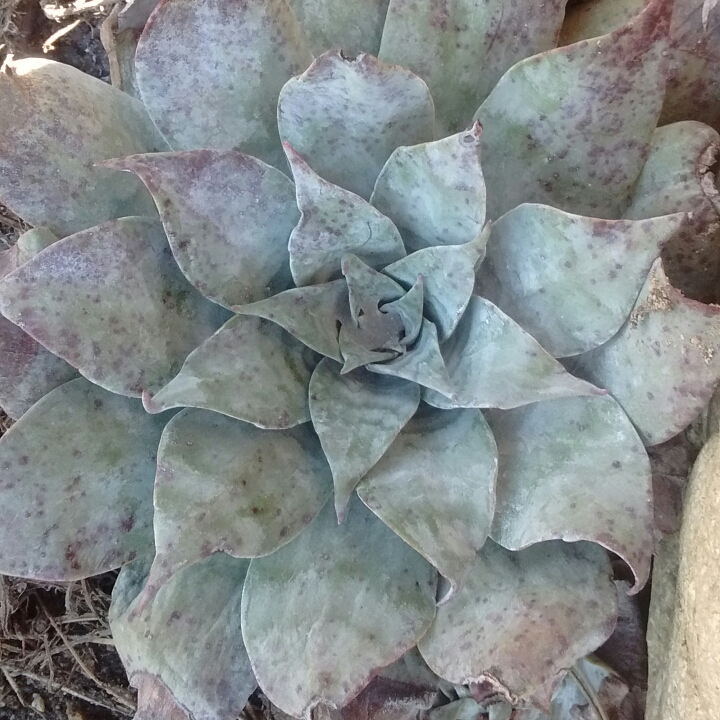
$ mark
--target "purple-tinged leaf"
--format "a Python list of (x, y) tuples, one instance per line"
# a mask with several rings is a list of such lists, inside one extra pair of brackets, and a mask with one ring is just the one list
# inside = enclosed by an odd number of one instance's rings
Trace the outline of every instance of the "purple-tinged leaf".
[(135, 172), (145, 184), (155, 200), (173, 253), (181, 269), (193, 286), (210, 299), (227, 307), (264, 299), (292, 286), (287, 245), (289, 237), (299, 218), (293, 185), (286, 175), (256, 159), (235, 151), (198, 150), (185, 152), (135, 156), (108, 161), (103, 166)]
[(617, 402), (611, 396), (566, 398), (537, 403), (508, 411), (491, 411), (487, 416), (498, 446), (499, 462), (496, 509), (490, 537), (508, 550), (519, 550), (546, 540), (591, 541), (603, 546), (620, 556), (631, 568), (635, 577), (634, 594), (645, 585), (649, 576), (654, 545), (651, 471), (648, 456), (636, 431)]
[(384, 272), (388, 275), (409, 288), (422, 276), (424, 289), (424, 300), (428, 318), (435, 324), (441, 342), (445, 341), (455, 330), (470, 300), (475, 282), (475, 269), (484, 256), (487, 242), (490, 235), (489, 225), (472, 241), (461, 245), (441, 246), (423, 248), (385, 268)]
[(332, 494), (332, 476), (318, 440), (309, 425), (273, 432), (260, 430), (248, 424), (207, 411), (185, 410), (174, 417), (167, 426), (160, 441), (154, 499), (154, 526), (156, 554), (140, 604), (145, 605), (166, 581), (183, 568), (220, 551), (235, 557), (255, 557), (269, 554), (293, 539), (312, 521)]
[(312, 421), (332, 470), (335, 492), (335, 505), (339, 521), (343, 519), (350, 495), (358, 483), (383, 455), (398, 434), (417, 410), (420, 400), (420, 389), (418, 385), (398, 378), (372, 374), (362, 369), (343, 375), (339, 365), (328, 359), (323, 359), (314, 371), (310, 383), (309, 396)]
[(603, 643), (612, 634), (617, 614), (617, 593), (610, 577), (610, 563), (603, 549), (590, 543), (567, 543), (556, 541), (538, 544), (516, 553), (508, 551), (488, 540), (480, 552), (465, 585), (453, 599), (438, 609), (435, 621), (418, 646), (429, 666), (443, 678), (457, 684), (486, 683), (505, 694), (511, 703), (529, 697), (536, 689)]
[(157, 445), (166, 419), (146, 415), (139, 401), (109, 393), (79, 377), (51, 391), (6, 432), (0, 443), (0, 572), (40, 580), (67, 581), (103, 573), (143, 555), (152, 545), (152, 497)]
[(240, 616), (242, 590), (249, 562), (218, 553), (177, 573), (144, 608), (140, 609), (138, 596), (145, 578), (145, 568), (138, 568), (136, 563), (124, 567), (115, 585), (109, 617), (114, 642), (132, 683), (138, 685), (143, 675), (152, 675), (165, 686), (177, 704), (195, 720), (235, 720), (257, 686), (242, 639)]
[(132, 685), (138, 689), (137, 702), (137, 710), (133, 720), (192, 720), (186, 710), (181, 707), (161, 680), (151, 674), (138, 672), (133, 676)]
[(478, 292), (501, 308), (530, 334), (553, 356), (562, 357), (581, 354), (609, 340), (627, 319), (654, 260), (658, 257), (662, 245), (680, 231), (686, 215), (678, 214), (634, 222), (619, 220), (603, 220), (573, 215), (545, 205), (524, 204), (508, 212), (493, 225), (486, 258), (478, 273)]
[(663, 265), (672, 284), (693, 298), (706, 303), (717, 303), (720, 299), (718, 283), (720, 272), (720, 198), (712, 169), (716, 158), (720, 152), (720, 136), (715, 130), (698, 122), (686, 121), (659, 128), (654, 133), (650, 154), (641, 174), (634, 192), (631, 205), (624, 216), (633, 219), (646, 218), (681, 210), (688, 212), (687, 219), (678, 233), (665, 247), (662, 253)]
[(278, 103), (278, 122), (281, 138), (289, 143), (307, 162), (314, 171), (331, 183), (347, 189), (367, 199), (371, 196), (376, 180), (386, 162), (396, 148), (433, 140), (434, 109), (428, 88), (421, 79), (403, 68), (384, 63), (365, 53), (353, 59), (346, 59), (340, 51), (329, 51), (316, 59), (304, 74), (289, 81), (282, 89)]
[(190, 150), (208, 148), (241, 150), (277, 167), (285, 167), (277, 130), (276, 107), (279, 92), (288, 79), (306, 69), (312, 60), (301, 27), (285, 0), (163, 0), (149, 19), (139, 41), (136, 57), (137, 82), (144, 102), (151, 117), (174, 150)]
[(559, 45), (569, 45), (584, 40), (607, 34), (624, 25), (642, 12), (649, 0), (580, 0), (580, 2), (572, 2), (566, 11), (559, 39)]
[(380, 268), (405, 256), (405, 249), (400, 234), (391, 221), (354, 193), (332, 184), (315, 173), (287, 142), (285, 148), (295, 180), (297, 192), (297, 203), (302, 217), (289, 238), (290, 266), (295, 283), (299, 286), (323, 283), (341, 276), (341, 260), (348, 253), (355, 254), (373, 268)]
[(436, 571), (356, 499), (351, 504), (346, 521), (338, 527), (330, 502), (310, 526), (292, 542), (265, 558), (252, 559), (243, 594), (242, 611), (243, 636), (258, 683), (271, 701), (295, 717), (309, 717), (311, 710), (320, 704), (336, 708), (344, 706), (366, 686), (379, 669), (390, 664), (415, 645), (429, 627), (435, 614)]
[(467, 127), (473, 113), (490, 92), (506, 70), (522, 59), (554, 47), (562, 21), (566, 0), (461, 0), (450, 3), (439, 0), (391, 0), (380, 50), (380, 59), (398, 64), (413, 71), (428, 83), (436, 105), (439, 134), (444, 136)]
[(123, 215), (155, 214), (151, 199), (138, 180), (107, 169), (95, 167), (95, 163), (120, 155), (160, 150), (166, 147), (152, 124), (141, 103), (122, 92), (67, 65), (37, 58), (12, 61), (0, 78), (0, 89), (3, 99), (0, 110), (0, 198), (13, 211), (33, 226), (45, 225), (61, 237)]
[(214, 332), (227, 316), (224, 310), (206, 300), (190, 286), (176, 265), (159, 221), (146, 218), (128, 217), (106, 223), (68, 237), (52, 245), (0, 282), (0, 311), (44, 346), (67, 361), (95, 384), (121, 394), (139, 398), (144, 390), (154, 392), (167, 383), (179, 370), (188, 354)]
[(488, 217), (495, 219), (522, 202), (537, 202), (559, 207), (569, 212), (594, 217), (618, 217), (623, 213), (647, 155), (664, 96), (666, 39), (672, 5), (666, 0), (653, 0), (643, 13), (612, 34), (541, 54), (522, 61), (507, 72), (474, 116), (485, 126), (482, 138), (483, 168), (488, 189)]
[(514, 321), (489, 301), (473, 295), (458, 328), (442, 349), (453, 392), (452, 399), (431, 390), (425, 391), (423, 399), (435, 407), (446, 409), (464, 407), (508, 409), (535, 402), (571, 396), (602, 395), (604, 391), (571, 375)]
[(497, 469), (497, 451), (493, 435), (480, 410), (430, 411), (413, 418), (399, 434), (385, 454), (358, 485), (357, 492), (362, 501), (402, 538), (431, 562), (450, 583), (450, 589), (441, 602), (449, 601), (463, 585), (474, 563), (476, 552), (481, 549), (488, 536), (495, 506), (495, 484)]
[(439, 245), (460, 245), (474, 240), (481, 233), (485, 220), (485, 204), (486, 192), (480, 161), (479, 145), (482, 128), (477, 122), (470, 130), (441, 140), (411, 147), (401, 147), (395, 150), (386, 163), (376, 182), (370, 203), (393, 221), (400, 231), (407, 248), (412, 250)]
[(669, 284), (662, 269), (662, 261), (656, 260), (629, 318), (618, 333), (606, 344), (572, 360), (572, 370), (609, 391), (620, 404), (635, 426), (646, 445), (653, 445), (666, 441), (686, 427), (708, 402), (720, 378), (720, 307), (702, 304), (686, 298)]
[(264, 319), (247, 316), (235, 316), (188, 356), (178, 374), (153, 396), (146, 392), (142, 397), (147, 412), (155, 413), (178, 407), (193, 407), (211, 410), (265, 429), (285, 429), (310, 420), (307, 391), (314, 364), (312, 355), (305, 346), (277, 325)]

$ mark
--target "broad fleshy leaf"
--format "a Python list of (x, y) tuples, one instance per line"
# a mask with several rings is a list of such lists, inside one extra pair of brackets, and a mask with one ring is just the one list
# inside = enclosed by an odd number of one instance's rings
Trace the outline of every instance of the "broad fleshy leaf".
[(462, 0), (450, 3), (439, 0), (391, 0), (380, 50), (381, 59), (406, 67), (427, 81), (435, 101), (440, 135), (456, 132), (466, 126), (478, 106), (486, 97), (506, 70), (523, 58), (553, 48), (561, 25), (566, 0)]
[(381, 457), (418, 408), (421, 389), (416, 384), (397, 378), (372, 374), (363, 369), (342, 376), (340, 366), (328, 359), (323, 359), (313, 373), (310, 383), (309, 396), (312, 421), (332, 470), (335, 492), (335, 505), (339, 521), (343, 519), (350, 495), (360, 480)]
[(0, 441), (0, 572), (34, 579), (67, 581), (103, 573), (143, 555), (152, 545), (152, 492), (157, 444), (167, 418), (151, 417), (144, 412), (139, 401), (109, 393), (79, 377), (50, 392), (7, 431)]
[(646, 445), (655, 445), (669, 439), (687, 426), (708, 402), (720, 378), (720, 308), (687, 299), (668, 282), (662, 269), (662, 261), (656, 260), (629, 318), (618, 333), (606, 344), (574, 359), (571, 366), (574, 371), (610, 391), (632, 421)]
[(402, 322), (405, 334), (400, 341), (401, 346), (408, 347), (415, 342), (422, 328), (424, 320), (423, 316), (424, 298), (424, 281), (420, 275), (414, 285), (399, 299), (383, 304), (380, 309), (384, 313), (394, 312), (399, 316)]
[(487, 417), (498, 445), (499, 461), (496, 508), (491, 536), (497, 543), (511, 550), (519, 550), (539, 542), (558, 539), (568, 542), (587, 540), (600, 544), (620, 556), (631, 568), (635, 577), (634, 594), (644, 586), (649, 576), (654, 543), (653, 532), (652, 484), (649, 459), (638, 434), (617, 402), (611, 396), (567, 398), (537, 403), (508, 411), (490, 411)]
[(138, 568), (136, 563), (124, 567), (115, 585), (109, 618), (115, 644), (132, 683), (139, 676), (149, 674), (161, 681), (181, 707), (188, 711), (194, 720), (235, 720), (256, 687), (256, 683), (242, 639), (240, 615), (242, 590), (249, 562), (218, 553), (180, 571), (163, 587), (145, 608), (139, 610), (137, 597), (145, 578), (145, 568)]
[(32, 225), (46, 225), (56, 234), (64, 236), (123, 215), (155, 214), (151, 198), (137, 179), (107, 169), (95, 167), (95, 163), (117, 156), (165, 149), (165, 145), (152, 124), (141, 103), (122, 92), (68, 65), (37, 58), (12, 61), (0, 78), (0, 89), (3, 99), (0, 109), (0, 196), (9, 208)]
[(428, 88), (421, 79), (403, 68), (387, 64), (368, 54), (360, 54), (357, 58), (348, 59), (339, 51), (329, 51), (316, 59), (304, 74), (287, 82), (281, 91), (278, 103), (278, 122), (280, 134), (308, 163), (313, 170), (328, 181), (368, 199), (371, 195), (377, 178), (386, 162), (396, 148), (433, 140), (434, 109)]
[(469, 130), (441, 140), (411, 147), (401, 147), (395, 150), (386, 163), (376, 182), (370, 203), (393, 221), (400, 231), (407, 248), (412, 251), (425, 247), (440, 245), (459, 245), (472, 241), (481, 233), (485, 220), (485, 206), (486, 192), (480, 161), (479, 145), (482, 128), (477, 123)]
[(175, 416), (167, 426), (160, 441), (154, 499), (154, 526), (156, 555), (140, 604), (144, 605), (168, 579), (181, 569), (220, 550), (234, 557), (255, 557), (269, 554), (293, 539), (314, 519), (332, 493), (332, 476), (317, 438), (308, 424), (287, 430), (268, 432), (212, 412), (188, 409)]
[(394, 358), (398, 354), (394, 351), (381, 351), (369, 350), (360, 343), (356, 342), (351, 331), (348, 331), (347, 323), (340, 328), (339, 337), (339, 342), (340, 348), (344, 361), (341, 371), (342, 376), (360, 367), (376, 362), (380, 362)]
[(451, 587), (441, 604), (455, 595), (462, 586), (474, 563), (476, 552), (481, 549), (488, 536), (495, 506), (495, 483), (497, 471), (497, 451), (493, 435), (480, 410), (430, 411), (416, 415), (399, 434), (385, 454), (358, 485), (357, 493), (363, 502), (401, 537), (425, 557), (450, 581)]
[(289, 238), (290, 266), (295, 283), (299, 286), (319, 284), (339, 277), (341, 273), (341, 260), (348, 253), (355, 254), (371, 267), (380, 268), (406, 255), (400, 234), (393, 223), (356, 194), (331, 183), (317, 175), (287, 142), (285, 148), (297, 187), (297, 203), (302, 215), (299, 223)]
[(449, 341), (442, 348), (453, 391), (452, 399), (431, 390), (426, 391), (423, 399), (435, 407), (443, 409), (466, 407), (507, 409), (535, 402), (569, 396), (602, 395), (604, 391), (571, 375), (529, 335), (509, 317), (489, 301), (473, 295), (457, 329)]
[(133, 720), (191, 720), (188, 713), (177, 701), (163, 682), (156, 677), (148, 673), (135, 673), (131, 685), (137, 688), (137, 709)]
[(678, 233), (685, 218), (684, 214), (659, 217), (638, 222), (600, 220), (573, 215), (545, 205), (525, 204), (510, 211), (493, 225), (487, 256), (478, 274), (478, 293), (493, 302), (517, 322), (553, 356), (564, 357), (585, 352), (609, 340), (628, 317), (653, 262), (657, 258), (664, 243)]
[(266, 429), (282, 429), (306, 422), (310, 419), (307, 397), (307, 391), (314, 364), (312, 355), (305, 346), (277, 325), (264, 319), (248, 316), (235, 316), (188, 356), (178, 374), (164, 387), (153, 396), (146, 392), (142, 398), (147, 411), (153, 413), (176, 407), (193, 407), (211, 410)]
[(655, 131), (650, 154), (638, 181), (631, 204), (625, 216), (632, 219), (646, 218), (681, 210), (688, 212), (687, 220), (674, 238), (666, 245), (662, 254), (664, 268), (672, 284), (696, 299), (706, 303), (718, 303), (720, 299), (718, 280), (720, 275), (720, 197), (712, 170), (716, 157), (720, 151), (720, 135), (715, 130), (699, 122), (685, 121), (659, 128)]
[(259, 160), (235, 151), (198, 150), (194, 151), (135, 156), (105, 162), (104, 166), (133, 172), (142, 179), (155, 200), (174, 256), (183, 272), (194, 287), (210, 299), (227, 307), (259, 300), (271, 296), (292, 286), (287, 247), (288, 239), (299, 218), (293, 185), (286, 175)]
[(310, 348), (339, 362), (343, 362), (338, 340), (338, 323), (349, 314), (348, 305), (348, 290), (346, 280), (342, 279), (319, 285), (303, 287), (289, 290), (267, 299), (249, 305), (233, 307), (233, 310), (241, 314), (258, 316), (269, 320), (279, 325)]
[(52, 245), (0, 282), (0, 311), (49, 350), (66, 360), (94, 383), (119, 394), (138, 397), (146, 390), (152, 392), (160, 388), (176, 374), (188, 354), (214, 332), (227, 316), (226, 312), (197, 293), (178, 270), (159, 221), (147, 218), (129, 217), (109, 222), (75, 234)]
[(315, 55), (320, 55), (331, 47), (341, 48), (345, 55), (354, 56), (362, 52), (367, 52), (377, 56), (378, 53), (389, 0), (357, 0), (353, 2), (337, 2), (337, 0), (287, 0), (307, 34), (310, 47)]
[(356, 256), (351, 254), (343, 256), (341, 263), (342, 272), (348, 286), (350, 315), (354, 323), (362, 323), (362, 316), (373, 310), (377, 310), (380, 304), (390, 303), (401, 298), (405, 293), (404, 288), (388, 276), (371, 268)]
[(567, 8), (559, 39), (559, 45), (568, 45), (587, 39), (607, 34), (627, 23), (640, 13), (648, 3), (648, 0), (596, 0), (586, 2), (574, 2)]
[(286, 0), (167, 0), (158, 6), (148, 21), (139, 42), (136, 55), (137, 84), (151, 118), (174, 150), (190, 150), (208, 148), (241, 150), (277, 167), (285, 167), (276, 124), (276, 105), (279, 91), (288, 79), (306, 69), (313, 59), (301, 29)]
[(472, 241), (462, 245), (442, 246), (424, 248), (386, 267), (383, 272), (409, 288), (417, 281), (418, 276), (423, 276), (424, 298), (427, 316), (435, 325), (441, 342), (447, 339), (455, 330), (470, 300), (475, 282), (475, 268), (484, 256), (487, 242), (490, 235), (490, 226)]
[(435, 621), (418, 646), (429, 666), (442, 677), (457, 684), (490, 683), (513, 703), (529, 696), (540, 686), (602, 644), (610, 635), (615, 625), (617, 610), (617, 593), (610, 577), (610, 565), (604, 549), (590, 543), (546, 542), (513, 554), (488, 540), (480, 552), (465, 585), (451, 601), (438, 609)]
[(538, 202), (559, 207), (569, 212), (594, 217), (619, 217), (629, 202), (630, 195), (647, 155), (664, 96), (666, 39), (672, 6), (665, 0), (653, 0), (642, 14), (611, 34), (525, 59), (507, 72), (474, 116), (485, 128), (482, 138), (483, 168), (488, 189), (488, 217), (495, 219), (522, 202)]
[(427, 630), (434, 618), (436, 572), (427, 562), (355, 499), (351, 504), (346, 521), (338, 528), (331, 502), (299, 537), (273, 554), (252, 560), (243, 592), (242, 615), (243, 637), (259, 684), (269, 699), (283, 710), (297, 717), (308, 717), (312, 708), (322, 704), (339, 709), (355, 696), (381, 668), (390, 664), (410, 649)]

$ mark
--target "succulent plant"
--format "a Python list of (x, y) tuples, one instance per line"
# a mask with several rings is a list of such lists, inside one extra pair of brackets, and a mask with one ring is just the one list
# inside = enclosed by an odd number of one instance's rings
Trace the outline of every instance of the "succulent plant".
[[(651, 474), (646, 448), (675, 436), (703, 409), (720, 377), (720, 308), (686, 297), (664, 276), (661, 251), (678, 279), (696, 275), (698, 262), (683, 262), (682, 243), (708, 242), (720, 223), (710, 163), (718, 133), (696, 120), (661, 127), (674, 5), (667, 0), (636, 4), (617, 30), (554, 50), (565, 12), (563, 0), (504, 2), (237, 0), (161, 0), (142, 29), (123, 39), (121, 76), (139, 99), (49, 60), (7, 62), (0, 79), (0, 200), (35, 227), (0, 256), (0, 341), (4, 362), (0, 404), (18, 421), (0, 440), (0, 573), (67, 581), (121, 567), (110, 618), (117, 647), (139, 695), (138, 716), (233, 720), (258, 684), (275, 706), (297, 718), (331, 712), (358, 719), (389, 697), (401, 719), (427, 711), (438, 720), (510, 713), (527, 720), (557, 715), (616, 676), (587, 657), (613, 633), (619, 609), (609, 556), (619, 556), (637, 593), (648, 580), (654, 541)], [(438, 708), (438, 687), (454, 702)]]

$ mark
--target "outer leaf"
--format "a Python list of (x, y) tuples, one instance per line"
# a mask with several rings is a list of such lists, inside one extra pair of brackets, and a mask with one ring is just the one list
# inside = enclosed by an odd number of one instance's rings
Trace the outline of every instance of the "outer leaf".
[(687, 426), (708, 402), (720, 376), (720, 308), (699, 303), (686, 298), (669, 284), (662, 269), (661, 260), (656, 260), (628, 321), (608, 343), (575, 359), (573, 366), (578, 373), (609, 390), (618, 401), (632, 421), (646, 445), (654, 445), (669, 439)]
[(307, 348), (277, 325), (262, 319), (246, 316), (235, 316), (199, 347), (189, 355), (177, 376), (154, 396), (144, 393), (143, 400), (146, 410), (153, 413), (176, 407), (197, 407), (215, 411), (266, 429), (284, 429), (310, 420), (307, 396), (307, 390), (314, 363)]
[(186, 152), (135, 156), (106, 162), (104, 166), (132, 171), (142, 179), (155, 200), (174, 255), (182, 271), (193, 285), (208, 298), (228, 307), (269, 297), (291, 286), (287, 242), (299, 216), (295, 203), (293, 184), (283, 173), (254, 158), (232, 151), (199, 150)]
[(170, 577), (183, 568), (220, 551), (236, 557), (255, 557), (271, 553), (294, 538), (314, 519), (332, 493), (332, 477), (318, 440), (308, 425), (282, 431), (267, 432), (241, 422), (206, 411), (185, 410), (174, 417), (166, 428), (159, 446), (154, 502), (155, 507), (154, 524), (156, 555), (141, 601), (143, 606)]
[(476, 122), (470, 130), (441, 140), (412, 147), (401, 147), (395, 150), (385, 165), (376, 182), (370, 202), (397, 225), (408, 248), (414, 251), (424, 247), (440, 245), (460, 245), (474, 240), (481, 232), (484, 224), (486, 191), (480, 163), (479, 142), (482, 129)]
[(295, 179), (297, 190), (297, 203), (302, 215), (299, 223), (292, 233), (289, 240), (290, 266), (295, 283), (299, 286), (323, 283), (340, 276), (341, 260), (347, 253), (354, 253), (370, 266), (378, 268), (405, 256), (405, 250), (399, 233), (391, 221), (355, 194), (324, 180), (286, 143), (285, 148)]
[(600, 645), (613, 632), (617, 611), (617, 595), (610, 577), (610, 566), (604, 550), (590, 543), (565, 544), (560, 540), (536, 545), (517, 553), (512, 553), (491, 542), (485, 544), (464, 587), (453, 600), (438, 609), (436, 620), (419, 644), (420, 651), (432, 669), (446, 679), (459, 684), (489, 682), (506, 695), (512, 703), (531, 695), (535, 689)]
[(52, 245), (26, 264), (3, 279), (0, 285), (0, 311), (46, 347), (76, 367), (91, 381), (111, 391), (130, 396), (140, 396), (143, 390), (155, 391), (176, 374), (188, 353), (209, 336), (224, 318), (223, 311), (200, 296), (178, 271), (159, 221), (129, 216), (76, 234)]
[(572, 3), (567, 9), (559, 40), (559, 45), (568, 45), (583, 40), (606, 34), (627, 23), (642, 11), (647, 4), (649, 0), (601, 0), (593, 2), (582, 2)]
[(475, 281), (475, 266), (484, 258), (486, 244), (490, 233), (489, 225), (475, 240), (464, 245), (429, 247), (418, 251), (386, 267), (384, 272), (391, 277), (409, 287), (413, 285), (419, 276), (423, 276), (424, 294), (427, 316), (436, 325), (440, 340), (444, 341), (454, 332), (466, 308), (472, 294)]
[(146, 415), (139, 402), (107, 392), (79, 378), (50, 392), (5, 433), (0, 442), (0, 573), (46, 580), (72, 580), (106, 572), (145, 553), (152, 542), (152, 493), (156, 449), (165, 420)]
[(145, 574), (133, 565), (123, 568), (114, 588), (110, 619), (114, 641), (131, 681), (136, 682), (145, 674), (153, 675), (165, 685), (179, 705), (188, 711), (194, 720), (232, 720), (238, 716), (256, 685), (248, 657), (241, 638), (240, 617), (241, 593), (248, 566), (248, 560), (239, 560), (219, 553), (181, 571), (166, 584), (148, 606), (140, 611), (136, 597), (142, 586)]
[(617, 217), (622, 214), (649, 150), (649, 144), (662, 105), (664, 89), (664, 56), (671, 6), (667, 0), (652, 0), (645, 12), (612, 34), (522, 60), (507, 73), (474, 115), (485, 127), (483, 138), (483, 168), (489, 190), (488, 214), (493, 220), (522, 202), (540, 202), (591, 217)]
[(138, 688), (137, 705), (137, 712), (132, 720), (191, 720), (189, 715), (177, 702), (172, 694), (162, 682), (154, 676), (146, 673), (137, 673), (133, 678), (133, 685)]
[(306, 68), (312, 59), (299, 24), (285, 0), (164, 0), (148, 20), (137, 48), (136, 61), (137, 82), (148, 112), (173, 149), (190, 150), (210, 147), (220, 149), (239, 149), (278, 167), (284, 166), (276, 125), (276, 105), (278, 94), (286, 81)]
[(328, 359), (323, 359), (314, 371), (310, 384), (310, 409), (312, 421), (332, 470), (335, 492), (335, 505), (339, 521), (343, 519), (350, 495), (360, 480), (381, 457), (417, 409), (420, 399), (420, 388), (412, 383), (396, 378), (373, 375), (364, 370), (357, 370), (351, 374), (341, 375), (339, 366)]
[(33, 225), (48, 225), (52, 231), (61, 236), (82, 230), (109, 219), (130, 214), (154, 213), (152, 202), (139, 181), (106, 169), (94, 167), (95, 163), (119, 155), (164, 149), (164, 144), (140, 103), (106, 84), (65, 64), (39, 59), (25, 59), (10, 63), (0, 79), (0, 89), (3, 99), (0, 109), (0, 195), (8, 207)]
[(630, 313), (652, 263), (657, 257), (663, 244), (678, 233), (685, 219), (684, 214), (659, 217), (635, 223), (620, 220), (610, 221), (572, 215), (544, 205), (525, 204), (509, 212), (494, 224), (487, 257), (479, 272), (479, 292), (497, 305), (518, 323), (556, 358), (582, 353), (607, 341), (615, 334)]
[(379, 50), (381, 37), (389, 0), (360, 0), (351, 3), (337, 2), (333, 0), (289, 0), (290, 5), (307, 33), (310, 46), (316, 56), (333, 47), (341, 48), (346, 55), (354, 56), (362, 52), (367, 52), (377, 56)]
[(650, 155), (641, 174), (626, 216), (632, 219), (644, 218), (678, 210), (689, 211), (687, 220), (677, 234), (665, 247), (662, 257), (669, 278), (674, 285), (702, 302), (717, 303), (720, 299), (717, 280), (720, 275), (720, 197), (712, 171), (715, 159), (720, 151), (720, 135), (713, 129), (701, 123), (686, 121), (659, 128), (654, 133)]
[(391, 0), (380, 52), (382, 59), (408, 68), (427, 81), (436, 104), (440, 134), (445, 135), (460, 130), (467, 125), (474, 111), (490, 92), (505, 71), (521, 59), (554, 47), (556, 38), (562, 22), (565, 0), (464, 0), (448, 3), (437, 0)]
[(314, 171), (331, 183), (350, 190), (366, 199), (370, 197), (376, 180), (386, 161), (397, 147), (427, 142), (433, 138), (434, 111), (432, 99), (425, 83), (407, 70), (381, 62), (371, 55), (363, 54), (354, 59), (347, 59), (338, 51), (330, 51), (316, 59), (304, 74), (291, 80), (283, 87), (278, 103), (278, 121), (281, 137), (305, 158)]
[(332, 505), (328, 504), (318, 518), (294, 541), (268, 557), (252, 560), (245, 585), (242, 607), (243, 636), (258, 682), (269, 699), (295, 717), (307, 717), (318, 703), (340, 708), (353, 698), (381, 668), (391, 663), (412, 647), (425, 632), (434, 618), (435, 570), (356, 499), (343, 526), (337, 527)]
[(481, 549), (488, 536), (495, 506), (495, 482), (497, 471), (497, 451), (491, 431), (479, 410), (457, 410), (419, 414), (406, 425), (385, 454), (358, 485), (357, 492), (363, 502), (401, 537), (431, 562), (452, 584), (441, 604), (455, 595), (464, 583), (474, 563), (476, 552)]
[(462, 320), (449, 342), (443, 346), (443, 354), (454, 392), (452, 400), (432, 390), (424, 392), (424, 400), (435, 407), (446, 409), (457, 407), (498, 408), (507, 409), (539, 401), (578, 395), (603, 395), (604, 391), (572, 376), (517, 324), (489, 301), (473, 295)]
[(506, 412), (494, 411), (487, 415), (498, 446), (500, 462), (497, 490), (497, 508), (493, 522), (492, 539), (510, 550), (520, 550), (540, 541), (560, 539), (569, 542), (588, 540), (604, 546), (624, 559), (635, 574), (634, 594), (641, 589), (649, 577), (653, 547), (652, 483), (649, 460), (637, 433), (616, 401), (611, 396), (568, 398), (538, 403)]

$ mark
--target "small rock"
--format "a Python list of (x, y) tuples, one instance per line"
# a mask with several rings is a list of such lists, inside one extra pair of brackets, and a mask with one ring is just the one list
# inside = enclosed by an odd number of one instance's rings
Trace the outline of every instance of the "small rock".
[(44, 714), (46, 709), (45, 702), (41, 695), (34, 693), (32, 697), (31, 708), (40, 713)]

